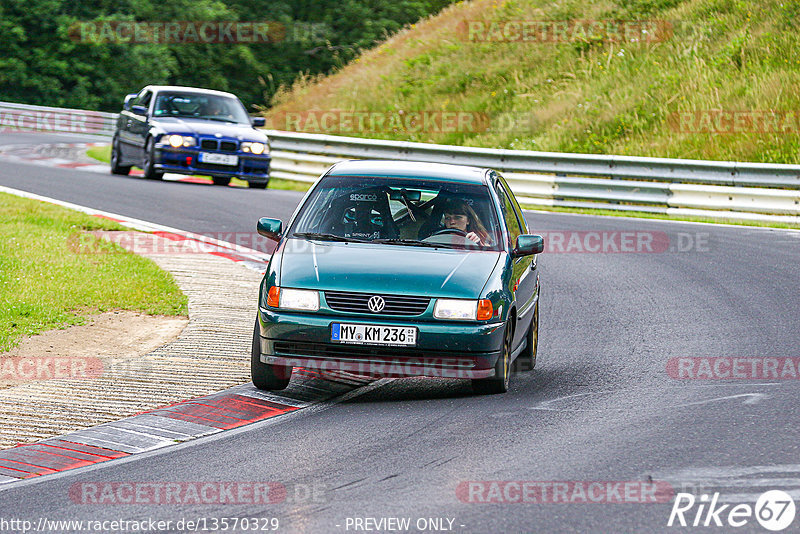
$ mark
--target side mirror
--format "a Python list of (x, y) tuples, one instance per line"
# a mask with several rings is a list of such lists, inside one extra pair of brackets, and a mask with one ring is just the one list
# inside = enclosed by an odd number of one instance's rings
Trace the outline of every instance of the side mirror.
[(263, 217), (258, 220), (257, 227), (257, 232), (261, 235), (270, 239), (277, 241), (280, 239), (282, 228), (282, 221), (278, 219)]
[(131, 100), (137, 96), (137, 93), (127, 94), (124, 100), (123, 107), (124, 110), (130, 110), (130, 104)]
[(145, 106), (137, 105), (133, 105), (132, 107), (131, 105), (131, 110), (134, 114), (144, 116), (148, 115), (147, 114), (147, 109)]
[(253, 126), (256, 127), (264, 127), (266, 123), (264, 117), (252, 117), (251, 120)]
[(512, 253), (512, 256), (517, 257), (532, 255), (541, 253), (544, 248), (544, 240), (542, 236), (536, 235), (523, 234), (523, 235), (518, 236), (516, 246)]

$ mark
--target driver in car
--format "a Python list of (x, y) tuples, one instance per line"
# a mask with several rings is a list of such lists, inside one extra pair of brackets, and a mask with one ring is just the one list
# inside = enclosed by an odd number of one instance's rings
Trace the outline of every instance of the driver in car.
[(208, 103), (204, 107), (204, 116), (214, 117), (233, 118), (226, 106), (221, 102), (217, 99), (210, 99)]
[(466, 238), (478, 245), (483, 246), (487, 246), (491, 245), (489, 235), (479, 218), (471, 206), (462, 200), (456, 199), (450, 199), (445, 203), (443, 218), (443, 224), (446, 229), (452, 229), (459, 230), (464, 233)]

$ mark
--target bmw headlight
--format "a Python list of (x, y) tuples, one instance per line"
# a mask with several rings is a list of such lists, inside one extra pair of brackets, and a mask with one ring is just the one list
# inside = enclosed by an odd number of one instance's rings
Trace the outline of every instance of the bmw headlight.
[(492, 317), (493, 311), (493, 306), (489, 299), (474, 300), (452, 299), (437, 299), (434, 308), (434, 317), (438, 319), (453, 320), (486, 320)]
[(161, 139), (163, 144), (168, 144), (174, 148), (196, 146), (196, 141), (195, 137), (191, 136), (186, 136), (175, 134), (173, 134)]
[(269, 288), (267, 306), (283, 309), (291, 310), (318, 311), (320, 306), (319, 291), (309, 290), (291, 289), (274, 286)]
[(242, 150), (245, 152), (249, 152), (258, 155), (265, 154), (269, 154), (269, 148), (266, 144), (259, 142), (243, 142), (241, 145)]

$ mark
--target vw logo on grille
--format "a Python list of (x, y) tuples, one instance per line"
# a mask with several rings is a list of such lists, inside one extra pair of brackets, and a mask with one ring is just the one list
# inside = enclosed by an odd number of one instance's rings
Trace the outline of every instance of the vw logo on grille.
[(372, 296), (368, 301), (368, 307), (370, 311), (374, 313), (378, 313), (382, 311), (385, 307), (385, 303), (384, 299), (380, 296)]

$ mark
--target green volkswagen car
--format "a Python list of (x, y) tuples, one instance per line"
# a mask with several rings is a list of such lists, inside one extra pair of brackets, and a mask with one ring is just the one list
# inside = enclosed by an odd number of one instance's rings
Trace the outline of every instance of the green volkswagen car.
[(288, 385), (293, 367), (377, 377), (427, 376), (470, 379), (476, 393), (501, 393), (507, 391), (512, 369), (527, 370), (536, 366), (540, 289), (536, 258), (543, 249), (543, 237), (529, 234), (521, 209), (503, 177), (493, 170), (453, 165), (391, 161), (352, 161), (335, 164), (310, 189), (288, 223), (264, 217), (257, 222), (258, 233), (278, 242), (260, 286), (259, 309), (253, 335), (251, 374), (256, 388), (279, 391)]

